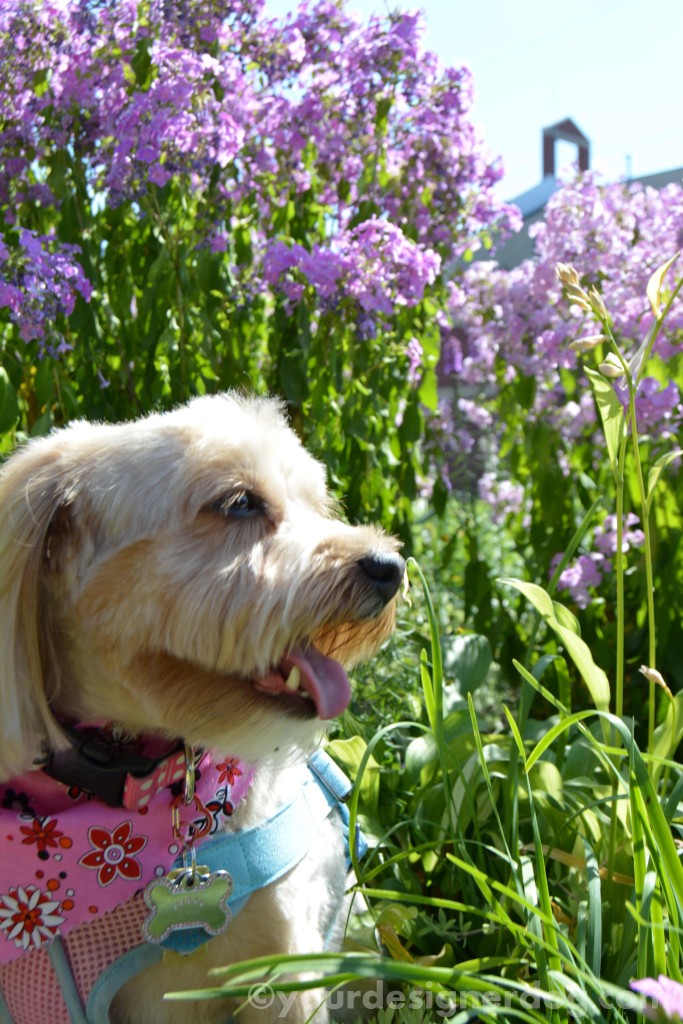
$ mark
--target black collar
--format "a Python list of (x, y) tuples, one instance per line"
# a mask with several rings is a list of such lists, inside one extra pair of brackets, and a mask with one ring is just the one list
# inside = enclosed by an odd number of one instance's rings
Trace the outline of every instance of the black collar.
[(76, 787), (97, 797), (109, 805), (137, 809), (139, 804), (125, 802), (126, 788), (130, 778), (138, 781), (154, 776), (161, 765), (184, 750), (184, 743), (180, 741), (162, 756), (153, 758), (112, 741), (110, 734), (103, 730), (91, 729), (79, 729), (60, 720), (60, 726), (72, 746), (62, 750), (49, 752), (43, 770), (54, 779), (70, 787)]

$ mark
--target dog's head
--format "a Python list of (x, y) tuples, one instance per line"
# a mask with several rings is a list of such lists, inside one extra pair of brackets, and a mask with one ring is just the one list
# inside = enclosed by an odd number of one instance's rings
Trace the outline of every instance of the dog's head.
[(29, 764), (46, 738), (53, 747), (63, 740), (54, 713), (79, 721), (113, 721), (132, 733), (155, 732), (254, 761), (278, 748), (308, 745), (323, 721), (339, 714), (350, 700), (345, 669), (372, 653), (393, 629), (395, 599), (405, 568), (394, 541), (375, 528), (346, 526), (335, 513), (320, 465), (305, 452), (273, 401), (224, 395), (197, 399), (172, 412), (116, 426), (79, 422), (28, 445), (6, 463), (0, 475), (0, 778), (14, 775)]

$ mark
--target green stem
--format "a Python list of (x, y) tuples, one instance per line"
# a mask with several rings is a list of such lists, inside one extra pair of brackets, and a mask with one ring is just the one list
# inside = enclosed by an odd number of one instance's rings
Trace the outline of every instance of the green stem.
[[(624, 495), (624, 472), (627, 444), (626, 430), (620, 442), (618, 464), (614, 471), (616, 498), (617, 543), (615, 563), (616, 580), (617, 624), (615, 698), (615, 712), (619, 719), (623, 717), (625, 647), (625, 609), (624, 586), (623, 529)], [(611, 884), (614, 875), (617, 843), (618, 811), (617, 799), (620, 779), (616, 771), (611, 774), (611, 798), (610, 825), (608, 847), (608, 879)], [(611, 731), (613, 745), (617, 745), (619, 740), (613, 727)]]
[[(648, 626), (648, 668), (656, 669), (656, 640), (654, 594), (654, 585), (649, 510), (639, 450), (635, 402), (635, 387), (632, 381), (629, 377), (629, 415), (631, 426), (632, 445), (641, 509), (644, 538), (644, 548)], [(648, 718), (648, 751), (652, 752), (653, 748), (655, 721), (655, 681), (649, 680)]]
[(627, 442), (625, 431), (620, 443), (618, 467), (615, 473), (617, 540), (615, 565), (616, 577), (617, 628), (616, 667), (615, 694), (615, 713), (619, 718), (623, 717), (625, 649), (625, 615), (623, 535), (624, 493), (624, 472)]
[(181, 278), (181, 245), (177, 232), (173, 231), (164, 216), (158, 201), (158, 196), (152, 191), (151, 202), (147, 203), (146, 208), (152, 215), (152, 219), (156, 224), (161, 238), (168, 250), (174, 269), (174, 274), (176, 297), (175, 306), (178, 322), (178, 334), (177, 341), (178, 345), (180, 378), (178, 398), (182, 401), (186, 401), (190, 396), (188, 366), (188, 347), (185, 293)]

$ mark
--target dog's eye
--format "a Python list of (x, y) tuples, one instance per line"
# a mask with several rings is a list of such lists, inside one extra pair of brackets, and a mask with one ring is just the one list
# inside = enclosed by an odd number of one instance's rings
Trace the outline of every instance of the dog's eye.
[(264, 508), (262, 500), (256, 495), (248, 491), (239, 491), (221, 497), (213, 503), (212, 508), (227, 517), (240, 519), (249, 518), (262, 513)]

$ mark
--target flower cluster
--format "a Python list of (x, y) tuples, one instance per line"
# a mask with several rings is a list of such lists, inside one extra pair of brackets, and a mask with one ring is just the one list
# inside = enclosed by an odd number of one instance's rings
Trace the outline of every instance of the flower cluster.
[(0, 237), (0, 309), (7, 309), (10, 319), (18, 325), (20, 338), (25, 341), (39, 339), (42, 348), (54, 354), (65, 350), (66, 343), (55, 327), (59, 317), (71, 315), (78, 295), (89, 301), (92, 289), (75, 254), (81, 251), (77, 245), (57, 244), (53, 238), (38, 235), (28, 229), (19, 229), (17, 246), (11, 250)]
[[(507, 448), (512, 440), (509, 426), (498, 414), (501, 392), (525, 382), (531, 401), (525, 412), (524, 431), (529, 431), (539, 424), (556, 439), (555, 455), (566, 477), (571, 474), (570, 453), (577, 442), (597, 434), (598, 424), (592, 391), (581, 371), (582, 360), (595, 358), (581, 355), (570, 344), (588, 335), (592, 348), (599, 344), (599, 329), (589, 309), (565, 295), (554, 271), (559, 263), (574, 266), (584, 289), (595, 288), (612, 316), (612, 329), (627, 358), (637, 350), (653, 319), (646, 293), (648, 279), (666, 255), (679, 248), (683, 239), (683, 186), (671, 184), (660, 191), (634, 183), (604, 184), (591, 172), (564, 184), (550, 199), (543, 219), (529, 229), (535, 245), (535, 256), (509, 271), (493, 261), (472, 263), (450, 286), (451, 325), (443, 339), (443, 369), (454, 390), (456, 423), (469, 432), (493, 464), (497, 457), (497, 439), (508, 432)], [(662, 384), (654, 375), (641, 380), (635, 397), (639, 434), (649, 434), (656, 443), (676, 432), (682, 421), (683, 409), (677, 383)], [(675, 374), (683, 329), (683, 298), (675, 299), (654, 349), (654, 359), (667, 362), (668, 376)], [(459, 396), (469, 397), (476, 391), (478, 404), (493, 417), (493, 428), (482, 440), (471, 427), (472, 417), (459, 414)], [(615, 384), (616, 394), (625, 406), (629, 393), (619, 380)], [(602, 459), (599, 434), (593, 448), (596, 461)]]
[[(581, 554), (570, 562), (561, 573), (557, 583), (557, 590), (565, 593), (577, 607), (584, 609), (591, 603), (605, 576), (612, 572), (614, 568), (612, 559), (616, 553), (618, 540), (616, 515), (608, 515), (602, 524), (593, 530), (593, 546), (594, 550)], [(645, 542), (645, 535), (638, 525), (640, 521), (638, 516), (633, 513), (624, 515), (621, 540), (623, 553), (642, 548)], [(562, 557), (562, 554), (556, 554), (551, 562), (550, 575), (554, 572)]]
[[(594, 599), (593, 591), (599, 587), (603, 578), (602, 571), (605, 557), (598, 553), (580, 555), (562, 571), (557, 583), (557, 590), (566, 594), (578, 608), (585, 609)], [(551, 562), (550, 570), (552, 576), (563, 555), (557, 554)]]
[[(467, 68), (445, 68), (420, 46), (421, 17), (401, 12), (360, 24), (335, 0), (308, 0), (284, 20), (265, 17), (263, 0), (240, 0), (226, 6), (218, 0), (91, 3), (87, 0), (19, 0), (0, 11), (0, 218), (21, 228), (35, 228), (37, 208), (60, 217), (65, 196), (82, 204), (81, 220), (97, 209), (125, 206), (135, 217), (161, 221), (159, 193), (173, 188), (198, 202), (194, 243), (226, 257), (237, 289), (249, 298), (271, 283), (296, 304), (306, 283), (322, 305), (351, 297), (364, 314), (389, 316), (398, 305), (415, 303), (439, 271), (440, 259), (478, 248), (481, 232), (508, 232), (520, 222), (516, 210), (499, 202), (492, 191), (502, 172), (498, 163), (488, 158), (469, 118), (473, 83)], [(74, 250), (57, 247), (37, 233), (25, 256), (25, 276), (5, 275), (0, 300), (15, 319), (22, 308), (22, 337), (43, 337), (46, 323), (60, 312), (68, 313), (74, 288), (85, 294), (85, 279), (68, 276)], [(290, 204), (310, 203), (315, 198), (318, 225), (282, 215)], [(246, 229), (250, 236), (250, 258), (234, 252), (233, 235)]]
[[(456, 334), (446, 340), (447, 348), (460, 350), (459, 371), (469, 383), (499, 383), (494, 371), (498, 363), (506, 380), (518, 375), (538, 378), (538, 413), (545, 413), (547, 405), (558, 406), (559, 370), (577, 367), (577, 356), (568, 344), (586, 334), (595, 334), (595, 324), (586, 310), (567, 304), (554, 274), (557, 263), (572, 263), (585, 281), (597, 284), (614, 319), (615, 334), (636, 346), (648, 328), (650, 312), (645, 290), (650, 273), (661, 263), (661, 253), (677, 249), (683, 232), (683, 187), (671, 185), (659, 192), (636, 184), (600, 185), (593, 175), (586, 175), (558, 190), (548, 202), (545, 219), (531, 228), (536, 250), (534, 258), (509, 271), (492, 262), (474, 263), (452, 287), (450, 307)], [(668, 388), (663, 399), (654, 382), (640, 384), (648, 427), (654, 422), (654, 405), (670, 419), (677, 407), (674, 391)], [(683, 327), (683, 301), (677, 301), (668, 316), (666, 336), (658, 342), (657, 352), (664, 360), (677, 353), (676, 335)]]
[(413, 305), (422, 299), (426, 287), (434, 282), (440, 268), (440, 257), (433, 250), (423, 247), (407, 238), (400, 229), (385, 221), (371, 218), (351, 230), (341, 233), (330, 247), (314, 246), (312, 252), (297, 243), (289, 246), (278, 240), (269, 247), (264, 260), (264, 277), (268, 284), (284, 293), (293, 304), (303, 296), (305, 282), (314, 288), (324, 300), (334, 296), (337, 301), (345, 297), (353, 299), (365, 313), (391, 316), (396, 306)]
[(498, 525), (503, 524), (508, 515), (515, 515), (524, 509), (524, 490), (522, 486), (511, 481), (497, 479), (495, 474), (491, 472), (485, 472), (480, 477), (478, 483), (478, 495), (491, 506), (493, 522)]
[[(654, 433), (663, 438), (676, 429), (681, 417), (681, 398), (679, 390), (675, 382), (671, 381), (665, 386), (654, 377), (644, 377), (639, 384), (636, 397), (637, 416), (639, 433)], [(625, 408), (628, 406), (628, 392), (625, 386), (617, 386), (616, 392)]]
[[(594, 532), (594, 545), (597, 550), (604, 558), (609, 559), (613, 557), (617, 550), (618, 541), (616, 516), (612, 514), (606, 517), (601, 527), (596, 528)], [(640, 521), (638, 516), (633, 513), (629, 513), (624, 516), (622, 531), (622, 552), (625, 553), (633, 549), (640, 549), (645, 541), (644, 533), (640, 528), (636, 528)]]

